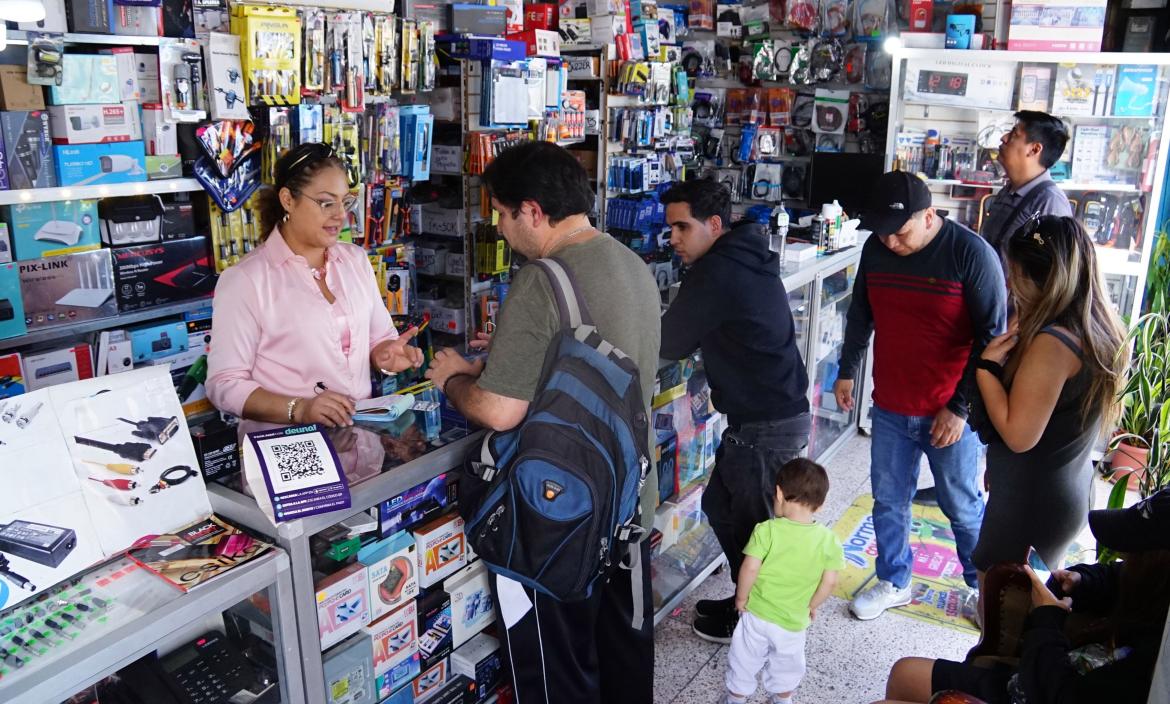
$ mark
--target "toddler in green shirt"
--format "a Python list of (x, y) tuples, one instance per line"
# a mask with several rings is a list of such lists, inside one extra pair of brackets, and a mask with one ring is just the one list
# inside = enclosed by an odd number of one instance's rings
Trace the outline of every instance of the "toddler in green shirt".
[(843, 550), (840, 542), (828, 528), (815, 522), (812, 516), (824, 503), (829, 487), (827, 472), (822, 466), (804, 458), (796, 458), (776, 470), (773, 511), (775, 517), (756, 526), (744, 551), (745, 558), (738, 576), (735, 605), (741, 616), (732, 637), (726, 680), (728, 704), (743, 704), (755, 692), (758, 672), (764, 671), (763, 683), (771, 704), (788, 704), (805, 671), (805, 633), (818, 608), (828, 597), (835, 585), (838, 571), (845, 567)]

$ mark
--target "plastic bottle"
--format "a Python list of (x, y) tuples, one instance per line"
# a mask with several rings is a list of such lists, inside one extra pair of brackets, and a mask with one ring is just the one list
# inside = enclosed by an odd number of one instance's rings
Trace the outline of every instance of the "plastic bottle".
[(781, 201), (773, 210), (771, 216), (772, 228), (770, 249), (780, 255), (781, 262), (783, 262), (784, 250), (790, 222), (790, 217)]

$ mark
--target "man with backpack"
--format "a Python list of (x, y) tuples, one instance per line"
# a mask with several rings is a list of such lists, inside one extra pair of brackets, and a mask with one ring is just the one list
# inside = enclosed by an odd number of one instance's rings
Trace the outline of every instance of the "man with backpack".
[[(769, 491), (775, 484), (775, 468), (798, 456), (809, 441), (810, 425), (807, 373), (797, 343), (794, 322), (780, 272), (779, 256), (769, 249), (769, 237), (762, 225), (745, 221), (730, 226), (731, 198), (727, 187), (708, 178), (677, 183), (662, 196), (674, 249), (689, 268), (677, 297), (662, 319), (662, 358), (679, 360), (700, 348), (716, 409), (727, 415), (728, 428), (724, 433), (712, 474), (702, 498), (702, 506), (729, 562), (732, 585), (737, 581), (746, 546), (756, 525), (773, 517)], [(733, 594), (723, 599), (698, 601), (692, 629), (699, 638), (729, 644), (739, 618)]]
[[(614, 702), (647, 703), (653, 700), (653, 614), (647, 540), (657, 489), (654, 471), (646, 472), (650, 444), (649, 409), (658, 363), (660, 306), (657, 285), (643, 261), (624, 245), (592, 227), (587, 215), (596, 200), (582, 165), (567, 151), (548, 142), (530, 142), (508, 149), (495, 158), (482, 176), (498, 218), (498, 230), (516, 252), (530, 261), (515, 274), (492, 337), (487, 361), (470, 362), (451, 349), (438, 352), (427, 374), (466, 418), (495, 432), (461, 484), (460, 510), (467, 519), (468, 540), (488, 565), (517, 701), (594, 704)], [(568, 579), (584, 565), (597, 565), (578, 578)], [(620, 514), (616, 531), (603, 518)], [(635, 510), (641, 472), (641, 514)], [(615, 476), (616, 486), (605, 485), (598, 477)], [(582, 530), (563, 532), (567, 525), (582, 525)]]

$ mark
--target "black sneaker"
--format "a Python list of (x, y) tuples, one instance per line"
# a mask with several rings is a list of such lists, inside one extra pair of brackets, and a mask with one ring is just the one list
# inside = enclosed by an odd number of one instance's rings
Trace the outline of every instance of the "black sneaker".
[(695, 606), (695, 612), (697, 616), (702, 617), (711, 616), (724, 617), (735, 614), (734, 602), (735, 598), (734, 595), (722, 599), (706, 600), (699, 600)]
[(731, 616), (700, 616), (695, 619), (692, 625), (692, 630), (697, 636), (707, 641), (722, 644), (730, 644), (732, 636), (738, 620), (738, 613)]

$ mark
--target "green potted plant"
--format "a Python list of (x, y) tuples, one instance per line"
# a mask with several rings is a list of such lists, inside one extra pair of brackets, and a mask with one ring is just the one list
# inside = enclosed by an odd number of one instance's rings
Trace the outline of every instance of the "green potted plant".
[(1136, 476), (1139, 490), (1143, 498), (1163, 487), (1170, 479), (1170, 403), (1166, 403), (1166, 396), (1170, 391), (1170, 312), (1166, 311), (1164, 295), (1159, 294), (1151, 306), (1152, 312), (1145, 314), (1133, 325), (1122, 353), (1126, 353), (1132, 340), (1133, 348), (1128, 379), (1120, 395), (1122, 410), (1118, 432), (1110, 441), (1109, 448), (1113, 453), (1112, 470), (1133, 474), (1121, 484), (1128, 485)]

